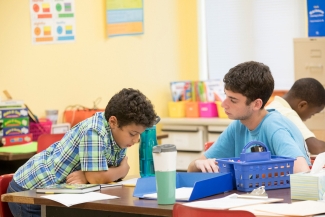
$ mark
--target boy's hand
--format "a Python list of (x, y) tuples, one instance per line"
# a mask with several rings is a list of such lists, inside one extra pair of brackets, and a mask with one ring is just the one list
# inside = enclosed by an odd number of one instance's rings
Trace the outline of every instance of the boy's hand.
[(121, 177), (120, 178), (122, 179), (128, 174), (130, 167), (127, 161), (128, 161), (128, 157), (126, 155), (121, 162), (119, 168), (120, 166), (123, 171), (123, 173), (126, 173)]
[(66, 179), (66, 183), (69, 184), (87, 184), (88, 182), (83, 171), (79, 170), (81, 171), (76, 171), (68, 175)]

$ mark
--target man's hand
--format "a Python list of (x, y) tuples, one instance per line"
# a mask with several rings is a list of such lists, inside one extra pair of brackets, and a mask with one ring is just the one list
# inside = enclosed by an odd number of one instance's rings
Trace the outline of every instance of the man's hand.
[(207, 172), (210, 173), (215, 172), (219, 172), (219, 167), (217, 165), (216, 159), (214, 158), (212, 159), (201, 159), (195, 160), (195, 162), (194, 163), (197, 168), (198, 169), (205, 173)]
[(88, 182), (83, 171), (76, 171), (72, 173), (67, 176), (66, 181), (67, 184), (87, 184)]

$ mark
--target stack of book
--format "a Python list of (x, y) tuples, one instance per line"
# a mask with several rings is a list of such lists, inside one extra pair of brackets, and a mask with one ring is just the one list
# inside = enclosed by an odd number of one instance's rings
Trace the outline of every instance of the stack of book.
[(224, 85), (223, 81), (218, 79), (213, 79), (215, 80), (197, 81), (188, 81), (190, 80), (182, 81), (176, 81), (170, 82), (170, 87), (172, 95), (172, 98), (173, 102), (185, 101), (208, 102), (222, 101), (226, 98), (224, 91)]
[(4, 101), (0, 101), (0, 146), (7, 146), (23, 144), (27, 143), (32, 141), (32, 134), (29, 133), (29, 122), (28, 109), (23, 106), (24, 104), (22, 100), (8, 100)]
[(71, 184), (63, 183), (61, 184), (57, 184), (46, 186), (36, 188), (36, 192), (39, 193), (62, 193), (77, 194), (100, 190), (101, 186), (102, 185), (96, 184)]

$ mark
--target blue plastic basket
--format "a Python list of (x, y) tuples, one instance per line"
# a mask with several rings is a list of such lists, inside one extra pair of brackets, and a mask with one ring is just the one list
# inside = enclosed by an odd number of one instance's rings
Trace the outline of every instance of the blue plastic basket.
[[(290, 176), (293, 172), (294, 158), (283, 157), (279, 156), (271, 156), (271, 155), (264, 143), (257, 141), (252, 141), (245, 145), (239, 158), (229, 158), (217, 159), (218, 164), (220, 172), (232, 172), (235, 179), (237, 190), (242, 191), (251, 191), (260, 186), (265, 186), (265, 189), (269, 189), (290, 188)], [(264, 147), (264, 152), (247, 152), (247, 149), (254, 145), (258, 145)]]

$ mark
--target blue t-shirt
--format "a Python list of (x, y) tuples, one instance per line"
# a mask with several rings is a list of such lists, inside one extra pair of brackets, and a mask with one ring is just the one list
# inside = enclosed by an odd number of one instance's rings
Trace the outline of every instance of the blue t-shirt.
[(218, 139), (204, 154), (206, 158), (223, 158), (240, 157), (243, 147), (249, 142), (255, 140), (263, 142), (271, 153), (273, 155), (295, 158), (300, 157), (304, 157), (309, 165), (312, 165), (306, 151), (304, 143), (305, 143), (303, 136), (297, 127), (287, 118), (274, 109), (270, 109), (259, 125), (254, 130), (250, 130), (238, 120), (232, 122), (227, 128), (219, 137)]

